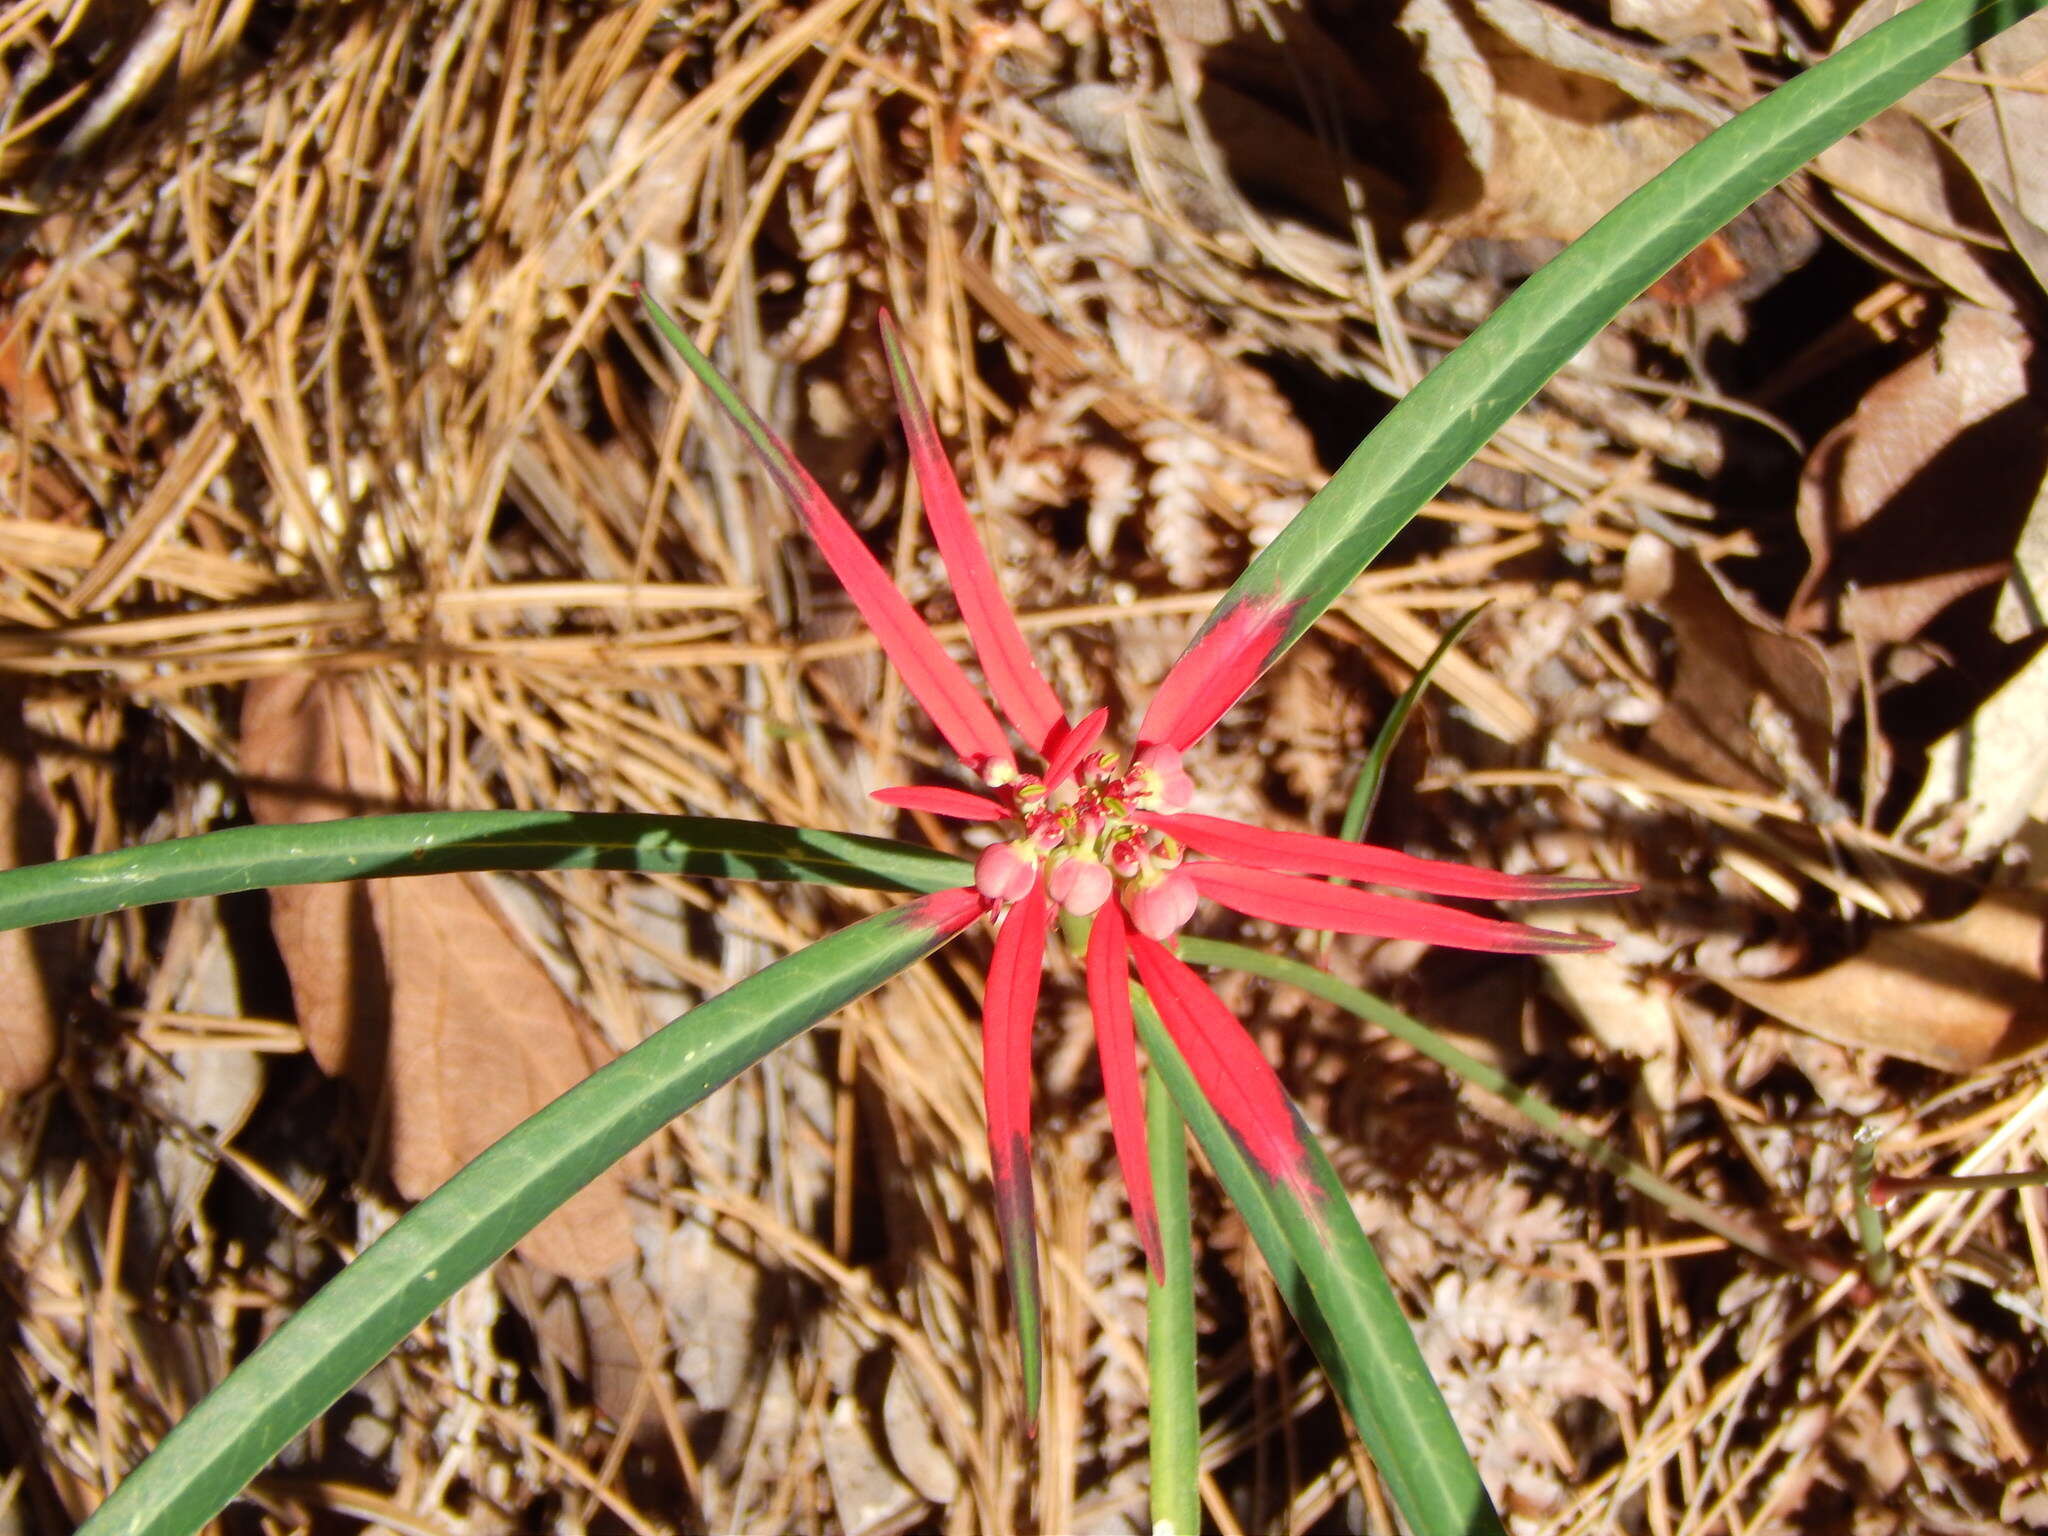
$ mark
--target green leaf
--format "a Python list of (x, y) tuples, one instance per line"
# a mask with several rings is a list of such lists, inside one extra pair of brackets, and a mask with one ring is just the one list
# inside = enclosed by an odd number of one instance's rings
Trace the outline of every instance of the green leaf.
[(1390, 412), (1317, 495), (1226, 592), (1196, 638), (1248, 603), (1284, 616), (1285, 627), (1265, 666), (1298, 639), (1460, 467), (1619, 312), (1702, 241), (1810, 158), (1993, 35), (2037, 10), (2044, 0), (1923, 0), (1728, 121), (1619, 205), (1527, 281)]
[(501, 1138), (399, 1221), (243, 1362), (171, 1432), (81, 1529), (90, 1536), (162, 1536), (198, 1530), (278, 1453), (461, 1286), (492, 1264), (547, 1215), (678, 1114), (813, 1024), (929, 954), (960, 929), (958, 902), (934, 896), (857, 923), (769, 967), (685, 1015), (603, 1068)]
[(1154, 1536), (1196, 1536), (1200, 1529), (1198, 1381), (1186, 1125), (1177, 1106), (1155, 1066), (1146, 1073), (1146, 1135), (1164, 1268), (1163, 1284), (1148, 1284), (1147, 1353), (1149, 1383), (1150, 1507)]
[(1501, 1524), (1411, 1331), (1411, 1327), (1320, 1146), (1304, 1127), (1302, 1134), (1320, 1197), (1313, 1209), (1261, 1174), (1204, 1098), (1148, 999), (1138, 997), (1138, 1026), (1149, 1060), (1164, 1082), (1257, 1243), (1277, 1283), (1410, 1529), (1420, 1536), (1500, 1536)]
[(943, 853), (889, 840), (724, 818), (545, 811), (456, 811), (388, 815), (289, 825), (237, 827), (170, 841), (0, 872), (0, 930), (78, 918), (159, 902), (268, 887), (381, 877), (489, 870), (609, 869), (765, 880), (799, 880), (923, 894), (972, 882), (972, 866)]

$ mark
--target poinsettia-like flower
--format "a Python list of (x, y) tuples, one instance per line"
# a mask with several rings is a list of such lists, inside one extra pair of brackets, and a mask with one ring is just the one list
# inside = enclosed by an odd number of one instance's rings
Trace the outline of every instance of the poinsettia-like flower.
[(1440, 896), (1523, 901), (1629, 892), (1627, 883), (1487, 871), (1322, 836), (1270, 829), (1188, 810), (1195, 794), (1182, 755), (1224, 715), (1277, 654), (1291, 615), (1283, 604), (1246, 602), (1215, 614), (1162, 682), (1138, 726), (1129, 756), (1103, 746), (1108, 709), (1071, 720), (1033, 659), (968, 512), (891, 320), (883, 316), (884, 344), (924, 509), (996, 708), (992, 709), (827, 495), (669, 318), (648, 301), (656, 324), (749, 440), (908, 687), (977, 787), (918, 785), (877, 790), (881, 804), (1002, 828), (976, 862), (972, 890), (998, 923), (984, 1001), (984, 1093), (997, 1212), (1025, 1358), (1030, 1417), (1036, 1418), (1038, 1287), (1030, 1148), (1031, 1041), (1050, 926), (1060, 911), (1090, 919), (1084, 968), (1112, 1134), (1140, 1241), (1155, 1278), (1163, 1273), (1160, 1233), (1151, 1186), (1130, 986), (1133, 970), (1205, 1096), (1266, 1178), (1314, 1204), (1306, 1134), (1276, 1074), (1238, 1020), (1174, 950), (1174, 938), (1206, 899), (1246, 916), (1320, 930), (1411, 939), (1458, 948), (1527, 954), (1600, 949), (1605, 942), (1334, 883), (1347, 880)]

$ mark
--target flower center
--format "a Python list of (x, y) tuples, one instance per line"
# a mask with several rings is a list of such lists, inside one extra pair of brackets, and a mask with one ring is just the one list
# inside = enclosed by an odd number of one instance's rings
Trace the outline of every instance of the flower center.
[(1180, 809), (1191, 798), (1191, 786), (1174, 750), (1148, 746), (1129, 765), (1116, 752), (1092, 751), (1055, 785), (1036, 774), (1018, 774), (990, 787), (1008, 805), (1022, 827), (1022, 836), (986, 849), (977, 863), (976, 885), (992, 901), (1009, 902), (1028, 894), (1042, 874), (1050, 899), (1074, 915), (1092, 915), (1115, 895), (1142, 930), (1161, 938), (1177, 930), (1194, 909), (1194, 886), (1179, 870), (1185, 852), (1173, 838), (1130, 820), (1133, 812)]

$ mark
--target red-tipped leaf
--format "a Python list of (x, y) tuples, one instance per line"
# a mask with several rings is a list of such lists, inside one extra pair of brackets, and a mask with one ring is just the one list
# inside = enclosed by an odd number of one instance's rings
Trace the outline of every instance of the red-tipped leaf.
[(1040, 1303), (1030, 1145), (1031, 1039), (1043, 969), (1048, 923), (1048, 901), (1042, 879), (1005, 915), (995, 941), (984, 1001), (984, 1093), (998, 1228), (1005, 1254), (1023, 1360), (1028, 1423), (1036, 1425), (1041, 1384)]
[(1135, 1049), (1135, 1024), (1130, 1001), (1128, 943), (1124, 917), (1118, 902), (1110, 901), (1094, 916), (1086, 952), (1086, 981), (1113, 1138), (1141, 1245), (1156, 1283), (1165, 1284), (1163, 1249), (1147, 1154), (1146, 1119)]
[(1147, 708), (1137, 736), (1139, 746), (1164, 745), (1184, 752), (1206, 733), (1258, 678), (1280, 653), (1293, 610), (1288, 604), (1248, 598), (1203, 630), (1168, 672)]
[(1190, 813), (1138, 813), (1132, 819), (1167, 834), (1191, 849), (1239, 865), (1394, 886), (1429, 894), (1483, 899), (1529, 901), (1624, 894), (1638, 889), (1631, 883), (1546, 875), (1521, 876), (1449, 862), (1419, 858), (1389, 849), (1306, 833), (1269, 829), (1219, 817)]
[(950, 818), (973, 821), (1002, 820), (1012, 815), (1009, 808), (993, 798), (946, 786), (895, 786), (871, 792), (870, 798), (892, 808), (924, 812)]
[(1134, 931), (1127, 937), (1141, 982), (1205, 1097), (1263, 1177), (1289, 1190), (1312, 1212), (1321, 1205), (1299, 1119), (1276, 1074), (1235, 1017), (1192, 969), (1156, 941)]
[(1297, 927), (1414, 940), (1446, 947), (1519, 954), (1578, 952), (1610, 947), (1605, 940), (1525, 926), (1409, 899), (1327, 884), (1315, 879), (1216, 861), (1194, 861), (1182, 866), (1202, 895), (1244, 915)]
[(818, 549), (871, 628), (909, 690), (960, 759), (978, 771), (990, 763), (1014, 764), (1014, 757), (1001, 726), (967, 676), (896, 587), (862, 539), (781, 440), (744, 401), (666, 312), (643, 293), (642, 301), (657, 328), (730, 418), (743, 430), (758, 458), (808, 529)]
[(1056, 695), (1034, 661), (967, 510), (940, 437), (911, 374), (893, 319), (885, 311), (881, 318), (883, 343), (925, 512), (975, 650), (999, 708), (1035, 750), (1042, 752), (1066, 720)]
[(1044, 781), (1048, 787), (1056, 787), (1072, 774), (1075, 768), (1103, 733), (1110, 712), (1106, 708), (1099, 708), (1067, 729), (1049, 755)]

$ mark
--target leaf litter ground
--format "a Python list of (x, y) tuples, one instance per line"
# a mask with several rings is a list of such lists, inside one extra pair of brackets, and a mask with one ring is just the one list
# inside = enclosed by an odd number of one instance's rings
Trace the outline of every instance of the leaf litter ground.
[[(630, 278), (719, 338), (721, 362), (856, 516), (923, 613), (955, 617), (940, 570), (906, 506), (875, 315), (896, 311), (1037, 654), (1063, 694), (1140, 707), (1215, 594), (1395, 397), (1537, 262), (1800, 55), (1868, 24), (1853, 5), (1409, 3), (1384, 19), (1200, 5), (637, 10), (488, 4), (313, 14), (179, 6), (89, 26), (53, 0), (0, 13), (8, 190), (0, 524), (1, 816), (15, 862), (204, 830), (419, 805), (670, 809), (949, 839), (864, 793), (938, 766), (860, 627), (732, 440), (689, 409), (624, 291)], [(1853, 1136), (1874, 1129), (1886, 1172), (1993, 1171), (2040, 1161), (2042, 673), (2042, 431), (2029, 393), (2048, 209), (2026, 142), (2048, 70), (2039, 23), (1991, 46), (1690, 258), (1518, 419), (1201, 751), (1213, 814), (1332, 831), (1376, 722), (1458, 612), (1492, 601), (1402, 750), (1374, 835), (1422, 854), (1641, 880), (1642, 898), (1574, 916), (1616, 950), (1535, 963), (1338, 938), (1323, 955), (1708, 1203), (1845, 1261)], [(1018, 1440), (973, 1044), (980, 954), (911, 974), (707, 1104), (538, 1232), (339, 1405), (252, 1494), (281, 1530), (329, 1512), (390, 1529), (1143, 1529), (1142, 1270), (1116, 1174), (1078, 975), (1053, 974), (1037, 1051), (1047, 1410), (1035, 1444)], [(284, 1311), (490, 1135), (690, 1003), (868, 909), (861, 895), (572, 874), (329, 887), (132, 914), (10, 943), (0, 1021), (10, 1296), (7, 1505), (26, 1529), (65, 1529)], [(1526, 1531), (1988, 1530), (2041, 1522), (2044, 1219), (2033, 1193), (1933, 1194), (1896, 1209), (1897, 1295), (1881, 1303), (1766, 1265), (1644, 1202), (1401, 1044), (1300, 994), (1228, 977), (1221, 984), (1329, 1143), (1494, 1492)], [(1385, 1521), (1383, 1501), (1234, 1217), (1198, 1180), (1207, 1517), (1223, 1530), (1349, 1530)]]

